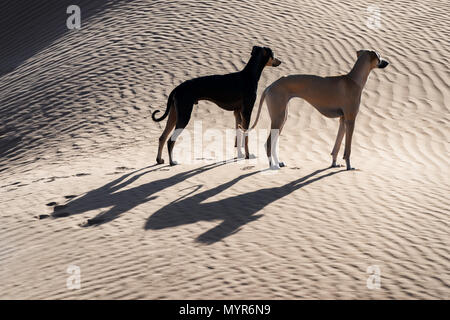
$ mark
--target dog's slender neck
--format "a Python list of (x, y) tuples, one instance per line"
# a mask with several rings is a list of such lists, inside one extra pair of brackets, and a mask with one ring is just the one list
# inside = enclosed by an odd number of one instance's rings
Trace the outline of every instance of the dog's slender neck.
[(360, 56), (357, 60), (355, 64), (347, 76), (360, 86), (362, 88), (364, 87), (366, 83), (371, 70), (370, 67), (370, 62), (368, 58), (364, 56)]
[(258, 83), (259, 80), (261, 76), (263, 70), (265, 66), (265, 62), (264, 64), (260, 56), (253, 55), (250, 59), (247, 64), (242, 71), (242, 73), (250, 75), (250, 76), (254, 82), (254, 83)]

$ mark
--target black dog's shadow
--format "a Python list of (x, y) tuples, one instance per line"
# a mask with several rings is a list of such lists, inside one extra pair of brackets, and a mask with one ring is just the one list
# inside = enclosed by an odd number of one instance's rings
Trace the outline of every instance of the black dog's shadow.
[[(202, 185), (195, 186), (185, 195), (158, 210), (149, 217), (143, 228), (156, 230), (204, 221), (221, 220), (220, 224), (197, 237), (197, 241), (208, 244), (214, 243), (240, 230), (242, 226), (261, 217), (261, 215), (254, 215), (268, 205), (311, 183), (346, 170), (335, 171), (313, 178), (315, 176), (327, 170), (328, 168), (319, 170), (279, 187), (261, 189), (209, 203), (201, 203), (231, 187), (239, 181), (260, 172), (258, 171), (244, 174), (230, 181), (208, 190), (194, 194)], [(130, 172), (99, 188), (71, 200), (64, 205), (54, 207), (53, 218), (59, 218), (87, 212), (93, 210), (112, 207), (88, 220), (83, 226), (95, 226), (112, 221), (124, 213), (143, 203), (153, 200), (157, 198), (154, 194), (188, 179), (194, 176), (223, 165), (230, 161), (206, 165), (195, 169), (176, 174), (170, 177), (143, 184), (129, 189), (121, 190), (145, 175), (166, 167), (158, 167), (152, 166)]]
[(239, 181), (255, 174), (259, 172), (254, 172), (242, 175), (228, 182), (214, 188), (186, 198), (186, 196), (171, 203), (162, 208), (150, 216), (144, 228), (155, 230), (178, 226), (202, 221), (223, 220), (220, 224), (197, 237), (197, 241), (207, 244), (211, 244), (221, 240), (230, 235), (240, 230), (242, 226), (263, 216), (255, 214), (271, 203), (286, 196), (295, 191), (314, 182), (346, 170), (335, 171), (313, 178), (311, 178), (325, 171), (329, 168), (319, 170), (282, 186), (278, 187), (262, 189), (242, 194), (213, 202), (205, 203), (201, 203), (205, 200), (218, 194), (231, 187)]
[(124, 213), (143, 203), (153, 200), (157, 198), (154, 194), (188, 179), (196, 175), (218, 167), (228, 162), (218, 162), (177, 174), (167, 178), (154, 181), (125, 190), (121, 190), (145, 175), (158, 170), (169, 166), (155, 168), (156, 165), (151, 166), (125, 174), (111, 182), (97, 189), (91, 191), (66, 203), (65, 205), (55, 206), (54, 211), (51, 216), (54, 218), (60, 218), (83, 213), (93, 210), (112, 207), (89, 220), (82, 226), (94, 226), (109, 222), (115, 219)]

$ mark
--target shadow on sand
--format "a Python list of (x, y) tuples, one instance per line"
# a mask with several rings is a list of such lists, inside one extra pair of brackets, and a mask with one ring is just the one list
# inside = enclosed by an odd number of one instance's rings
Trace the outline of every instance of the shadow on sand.
[(310, 174), (282, 186), (278, 187), (262, 189), (242, 194), (213, 202), (201, 203), (231, 187), (241, 180), (258, 173), (254, 172), (242, 175), (226, 183), (220, 185), (214, 188), (186, 198), (185, 196), (165, 206), (149, 217), (144, 229), (151, 229), (156, 230), (204, 221), (223, 220), (220, 224), (197, 237), (196, 241), (207, 244), (211, 244), (221, 240), (239, 231), (242, 226), (261, 217), (261, 214), (257, 215), (255, 214), (271, 203), (288, 195), (293, 192), (314, 182), (347, 170), (340, 170), (317, 176), (330, 168), (317, 170)]
[(2, 50), (0, 50), (0, 77), (12, 71), (19, 66), (25, 61), (49, 46), (60, 37), (71, 31), (67, 29), (66, 21), (70, 15), (66, 13), (68, 7), (74, 4), (78, 5), (81, 9), (82, 24), (86, 23), (90, 17), (99, 14), (108, 8), (125, 0), (77, 0), (79, 1), (65, 0), (27, 1), (5, 0), (0, 1), (0, 11), (2, 14), (2, 19), (0, 19), (0, 44), (2, 44)]
[(228, 163), (229, 162), (219, 162), (176, 174), (167, 178), (154, 181), (129, 189), (121, 190), (145, 175), (158, 170), (168, 167), (154, 165), (130, 172), (99, 188), (91, 191), (64, 204), (55, 206), (51, 216), (54, 218), (60, 218), (83, 213), (92, 210), (111, 207), (110, 209), (87, 221), (83, 226), (90, 226), (99, 225), (114, 220), (122, 214), (143, 203), (153, 200), (157, 198), (154, 194), (188, 179), (196, 175)]
[[(188, 193), (158, 210), (149, 217), (144, 226), (146, 230), (156, 230), (173, 227), (204, 221), (222, 220), (220, 224), (197, 237), (196, 241), (207, 244), (211, 244), (221, 240), (239, 231), (242, 226), (263, 216), (257, 213), (271, 203), (288, 195), (293, 192), (314, 182), (336, 174), (345, 170), (334, 171), (320, 175), (330, 168), (319, 170), (279, 187), (267, 188), (241, 194), (212, 202), (202, 203), (206, 200), (221, 193), (242, 180), (260, 172), (258, 171), (247, 173), (211, 189), (195, 194), (203, 185), (191, 186)], [(197, 175), (231, 162), (227, 161), (207, 165), (194, 169), (176, 174), (170, 177), (143, 184), (129, 189), (121, 190), (145, 175), (165, 167), (155, 165), (130, 172), (99, 188), (75, 198), (64, 205), (58, 205), (54, 207), (53, 218), (59, 218), (87, 212), (94, 209), (111, 208), (86, 221), (84, 227), (95, 226), (112, 221), (121, 215), (141, 204), (158, 198), (154, 194)]]

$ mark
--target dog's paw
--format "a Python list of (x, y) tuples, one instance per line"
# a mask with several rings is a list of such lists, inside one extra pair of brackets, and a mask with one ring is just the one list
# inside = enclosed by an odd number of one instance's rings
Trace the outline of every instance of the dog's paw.
[(271, 165), (270, 168), (270, 170), (280, 170), (280, 166), (278, 165)]
[(170, 164), (170, 166), (173, 166), (178, 165), (178, 162), (174, 161), (171, 161)]
[(285, 167), (286, 167), (286, 164), (283, 162), (279, 162), (279, 166), (280, 168)]
[(157, 158), (156, 160), (157, 164), (164, 164), (164, 159), (160, 158)]

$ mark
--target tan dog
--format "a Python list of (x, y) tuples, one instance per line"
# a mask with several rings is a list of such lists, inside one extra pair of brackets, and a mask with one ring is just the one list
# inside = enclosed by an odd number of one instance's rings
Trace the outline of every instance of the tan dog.
[(346, 162), (347, 170), (353, 169), (350, 164), (351, 143), (357, 114), (359, 109), (361, 94), (371, 70), (375, 68), (385, 68), (389, 63), (381, 58), (377, 51), (361, 50), (357, 52), (357, 60), (351, 71), (347, 75), (328, 77), (323, 77), (312, 75), (294, 75), (282, 77), (266, 88), (262, 95), (256, 120), (252, 129), (257, 125), (263, 102), (266, 99), (271, 121), (271, 127), (272, 131), (267, 140), (266, 145), (267, 154), (271, 168), (277, 168), (285, 166), (283, 162), (279, 162), (276, 150), (276, 143), (287, 118), (287, 105), (290, 99), (297, 97), (304, 99), (326, 117), (333, 118), (340, 117), (340, 124), (335, 144), (331, 153), (332, 157), (332, 167), (337, 167), (336, 160), (343, 137), (346, 136), (344, 158)]

